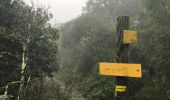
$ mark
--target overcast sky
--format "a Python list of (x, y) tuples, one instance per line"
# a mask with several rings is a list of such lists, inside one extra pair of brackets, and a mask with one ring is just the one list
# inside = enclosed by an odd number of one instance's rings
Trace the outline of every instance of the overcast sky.
[[(38, 0), (34, 0), (35, 4), (37, 4), (37, 1), (38, 1), (38, 5), (42, 5), (48, 7), (50, 7), (50, 10), (49, 10), (54, 16), (53, 20), (52, 18), (52, 23), (62, 23), (70, 20), (77, 17), (78, 16), (82, 13), (82, 7), (85, 7), (86, 1), (87, 0)], [(28, 4), (30, 4), (30, 0), (23, 0)]]

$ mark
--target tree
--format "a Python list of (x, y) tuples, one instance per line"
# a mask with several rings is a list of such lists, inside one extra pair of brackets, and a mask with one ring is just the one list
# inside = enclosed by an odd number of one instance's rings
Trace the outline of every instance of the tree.
[[(57, 45), (58, 35), (58, 29), (51, 27), (51, 26), (48, 22), (52, 16), (48, 11), (48, 9), (40, 8), (42, 7), (29, 6), (25, 4), (22, 0), (5, 0), (7, 1), (0, 0), (1, 4), (0, 5), (1, 9), (0, 22), (0, 34), (1, 38), (0, 51), (0, 63), (1, 67), (0, 67), (2, 72), (1, 75), (2, 80), (0, 84), (2, 87), (1, 94), (3, 94), (4, 90), (4, 86), (9, 84), (8, 93), (14, 96), (14, 100), (19, 95), (19, 99), (22, 98), (20, 99), (26, 98), (23, 96), (30, 92), (26, 91), (29, 86), (31, 87), (31, 85), (28, 81), (29, 79), (31, 83), (34, 79), (40, 78), (40, 83), (44, 82), (43, 80), (45, 76), (53, 77), (52, 73), (57, 71), (59, 67), (58, 66), (58, 55), (57, 57), (58, 51)], [(17, 83), (20, 83), (20, 90), (17, 88), (19, 88), (19, 84)], [(19, 81), (21, 76), (22, 76), (21, 81)], [(33, 85), (39, 87), (38, 85), (32, 84)], [(18, 95), (17, 91), (20, 91)], [(21, 68), (22, 65), (22, 70)], [(33, 91), (35, 90), (30, 90)]]
[[(148, 69), (149, 73), (145, 81), (145, 85), (137, 95), (138, 98), (142, 98), (159, 99), (168, 99), (168, 89), (169, 91), (168, 85), (170, 81), (169, 80), (167, 77), (169, 77), (168, 71), (170, 70), (168, 67), (169, 63), (170, 62), (166, 60), (169, 59), (169, 45), (168, 47), (170, 37), (169, 34), (169, 18), (168, 20), (169, 12), (169, 8), (170, 4), (169, 1), (165, 0), (151, 0), (149, 1), (144, 1), (145, 6), (146, 8), (146, 12), (148, 16), (148, 19), (146, 23), (146, 26), (150, 28), (146, 29), (145, 29), (149, 37), (147, 39), (148, 43), (147, 44), (143, 44), (147, 42), (143, 42), (142, 45), (144, 45), (145, 53), (145, 58), (147, 58), (148, 65), (149, 67), (145, 69)], [(146, 94), (146, 91), (150, 92)], [(151, 56), (146, 56), (149, 55)]]

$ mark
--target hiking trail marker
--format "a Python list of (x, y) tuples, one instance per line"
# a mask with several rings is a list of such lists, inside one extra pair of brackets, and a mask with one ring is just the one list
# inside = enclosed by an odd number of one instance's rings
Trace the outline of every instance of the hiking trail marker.
[(141, 68), (141, 64), (133, 64), (117, 63), (100, 63), (99, 67), (99, 71), (100, 75), (116, 76), (132, 77), (140, 78), (142, 77)]
[(116, 76), (116, 77), (115, 96), (116, 100), (129, 100), (128, 95), (128, 77), (141, 78), (142, 76), (142, 71), (141, 64), (132, 64), (128, 63), (129, 51), (129, 45), (137, 43), (137, 32), (135, 31), (129, 30), (129, 16), (121, 16), (117, 18), (116, 31), (116, 62), (118, 63), (114, 63), (100, 62), (99, 65), (99, 73), (100, 75), (111, 76)]

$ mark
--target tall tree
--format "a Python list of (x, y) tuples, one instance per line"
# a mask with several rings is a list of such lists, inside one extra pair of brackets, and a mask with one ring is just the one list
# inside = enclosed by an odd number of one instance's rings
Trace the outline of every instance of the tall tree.
[[(38, 78), (43, 79), (42, 77), (47, 76), (51, 77), (53, 72), (56, 72), (58, 68), (58, 59), (57, 55), (58, 51), (57, 46), (58, 46), (57, 42), (58, 38), (58, 29), (51, 27), (51, 26), (48, 22), (52, 16), (48, 11), (48, 9), (43, 8), (39, 7), (31, 6), (26, 5), (22, 0), (0, 0), (1, 13), (0, 18), (0, 34), (1, 38), (0, 49), (1, 80), (0, 84), (1, 88), (1, 94), (5, 94), (3, 93), (4, 91), (5, 85), (9, 85), (8, 91), (8, 95), (9, 94), (13, 95), (16, 100), (17, 95), (19, 95), (19, 100), (20, 99), (26, 99), (24, 95), (28, 93), (30, 93), (26, 91), (28, 86), (32, 87), (31, 86), (31, 84), (26, 80), (30, 80), (31, 83), (34, 79)], [(20, 90), (18, 89), (19, 87), (19, 83), (21, 84), (20, 86)], [(33, 85), (38, 87), (38, 85), (33, 84)], [(21, 75), (22, 73), (22, 79), (21, 77), (20, 79)], [(20, 91), (19, 94), (18, 93), (17, 91)], [(21, 83), (20, 81), (21, 78)], [(45, 81), (40, 81), (43, 82)]]

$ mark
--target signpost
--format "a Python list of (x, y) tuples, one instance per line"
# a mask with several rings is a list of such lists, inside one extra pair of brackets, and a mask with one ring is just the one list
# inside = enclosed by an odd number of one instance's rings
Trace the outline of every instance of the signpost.
[(127, 86), (127, 77), (132, 77), (141, 78), (142, 76), (141, 64), (128, 64), (128, 54), (129, 44), (133, 44), (137, 42), (137, 33), (138, 32), (129, 30), (129, 17), (127, 16), (121, 16), (117, 18), (116, 33), (116, 46), (117, 44), (116, 51), (117, 57), (116, 59), (117, 63), (109, 63), (103, 62), (99, 64), (99, 71), (100, 75), (115, 76), (116, 76), (116, 81), (115, 96), (117, 100), (128, 100), (127, 91), (128, 87)]

